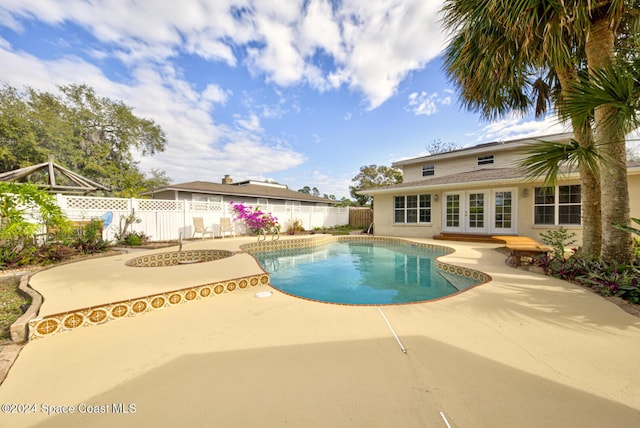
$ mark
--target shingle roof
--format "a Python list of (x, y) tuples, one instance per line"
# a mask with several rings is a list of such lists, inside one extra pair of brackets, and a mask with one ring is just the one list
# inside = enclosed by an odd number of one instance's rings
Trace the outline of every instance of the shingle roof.
[[(394, 185), (372, 189), (359, 191), (360, 194), (387, 193), (396, 189), (435, 187), (451, 187), (474, 184), (480, 186), (483, 184), (494, 184), (502, 182), (507, 183), (523, 182), (529, 180), (521, 168), (488, 168), (477, 170), (427, 178), (422, 180), (401, 183)], [(631, 161), (627, 163), (627, 168), (629, 172), (637, 173), (640, 169), (640, 161)], [(565, 169), (566, 175), (571, 178), (578, 178), (578, 173), (566, 173)]]
[(501, 181), (512, 181), (522, 179), (523, 176), (522, 171), (516, 168), (488, 168), (478, 170), (428, 178), (423, 180), (399, 183), (399, 184), (373, 189), (361, 191), (359, 193), (367, 194), (371, 192), (376, 193), (396, 189), (400, 189), (416, 187), (444, 186), (449, 185), (475, 183)]
[(541, 140), (548, 141), (569, 141), (573, 133), (560, 133), (532, 138), (525, 138), (513, 140), (486, 143), (445, 152), (405, 159), (393, 162), (392, 166), (396, 167), (440, 159), (456, 158), (461, 156), (475, 154), (486, 153), (492, 153), (498, 151), (508, 151), (518, 147), (524, 147), (536, 143)]
[(287, 188), (266, 185), (254, 184), (224, 184), (201, 181), (194, 181), (185, 183), (173, 184), (145, 194), (150, 194), (168, 190), (173, 190), (195, 192), (199, 193), (234, 196), (253, 197), (298, 201), (322, 203), (335, 203), (336, 201), (307, 194), (291, 190)]

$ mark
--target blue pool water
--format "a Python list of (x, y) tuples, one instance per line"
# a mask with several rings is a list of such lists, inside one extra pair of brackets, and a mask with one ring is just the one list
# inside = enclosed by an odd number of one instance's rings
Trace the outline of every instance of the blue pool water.
[(302, 249), (259, 252), (254, 255), (263, 268), (270, 274), (271, 284), (276, 288), (290, 294), (309, 299), (326, 302), (349, 304), (394, 304), (429, 300), (446, 296), (479, 282), (455, 275), (443, 275), (435, 266), (435, 258), (444, 254), (438, 251), (408, 245), (373, 242), (337, 242), (323, 246)]

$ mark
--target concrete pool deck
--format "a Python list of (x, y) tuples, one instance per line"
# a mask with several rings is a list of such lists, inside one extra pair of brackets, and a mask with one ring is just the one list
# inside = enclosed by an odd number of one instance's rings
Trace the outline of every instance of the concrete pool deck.
[[(263, 285), (123, 319), (30, 341), (23, 349), (0, 388), (0, 403), (34, 404), (37, 413), (21, 414), (0, 413), (0, 426), (72, 427), (77, 426), (278, 426), (313, 427), (328, 426), (477, 427), (636, 427), (640, 416), (640, 318), (628, 314), (614, 304), (578, 286), (506, 266), (495, 245), (457, 242), (444, 244), (457, 250), (441, 260), (488, 273), (493, 281), (450, 298), (426, 303), (381, 307), (384, 314), (407, 351), (403, 354), (378, 307), (356, 307), (317, 303), (291, 297)], [(66, 304), (84, 303), (95, 294), (86, 292), (79, 303), (72, 300), (96, 280), (124, 300), (130, 287), (165, 288), (205, 278), (215, 282), (233, 273), (244, 276), (262, 272), (251, 257), (240, 254), (227, 259), (190, 266), (174, 266), (182, 274), (161, 274), (163, 268), (138, 268), (148, 273), (134, 280), (123, 272), (125, 259), (138, 253), (76, 263), (42, 272), (32, 277), (32, 285), (45, 295), (43, 310), (53, 314)], [(212, 248), (236, 251), (246, 238), (189, 241), (187, 248)], [(199, 272), (200, 266), (228, 263), (227, 267)], [(73, 409), (73, 414), (46, 415), (43, 411)], [(272, 289), (272, 297), (257, 299), (255, 293)], [(414, 240), (442, 245), (442, 241)]]

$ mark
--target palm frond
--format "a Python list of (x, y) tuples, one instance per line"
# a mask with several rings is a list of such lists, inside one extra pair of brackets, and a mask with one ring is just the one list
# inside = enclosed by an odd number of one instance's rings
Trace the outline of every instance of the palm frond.
[(583, 146), (573, 139), (568, 143), (554, 142), (541, 140), (525, 151), (526, 157), (518, 165), (532, 181), (544, 177), (544, 182), (543, 186), (554, 186), (562, 172), (568, 172), (583, 166), (585, 166), (596, 174), (601, 157), (594, 146)]
[(581, 123), (585, 123), (591, 118), (594, 110), (600, 107), (611, 107), (614, 113), (605, 118), (604, 125), (621, 129), (626, 134), (640, 127), (640, 61), (619, 61), (599, 69), (591, 70), (591, 74), (580, 76), (568, 90), (564, 102), (564, 109)]

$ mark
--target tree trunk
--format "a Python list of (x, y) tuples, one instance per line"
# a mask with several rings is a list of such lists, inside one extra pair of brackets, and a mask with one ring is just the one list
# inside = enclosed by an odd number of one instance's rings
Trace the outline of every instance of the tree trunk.
[[(600, 188), (600, 179), (599, 172), (594, 172), (586, 164), (580, 163), (579, 170), (581, 185), (582, 219), (583, 233), (582, 252), (585, 257), (592, 259), (596, 259), (600, 257), (602, 244), (602, 236)], [(575, 140), (583, 147), (591, 147), (594, 143), (591, 129), (585, 129), (578, 124), (576, 120), (572, 117), (571, 121)], [(577, 80), (577, 72), (569, 67), (564, 69), (558, 69), (557, 72), (563, 94), (568, 90), (571, 84)]]
[[(582, 219), (583, 231), (583, 242), (582, 251), (586, 258), (595, 259), (601, 257), (602, 243), (602, 226), (601, 203), (601, 190), (600, 173), (592, 171), (588, 166), (583, 163), (579, 166), (581, 182), (582, 205), (583, 215)], [(593, 137), (590, 130), (584, 131), (575, 128), (574, 134), (577, 141), (584, 147), (588, 147), (593, 144)]]
[[(595, 124), (595, 139), (604, 160), (601, 166), (602, 233), (602, 258), (620, 263), (630, 263), (632, 256), (632, 239), (630, 233), (614, 228), (613, 224), (630, 225), (630, 212), (626, 160), (626, 147), (624, 131), (612, 125), (608, 118), (615, 113), (615, 108), (608, 106), (601, 106), (594, 111)], [(586, 45), (586, 52), (589, 70), (601, 68), (612, 63), (614, 56), (614, 39), (615, 35), (608, 17), (603, 17), (592, 22)]]

